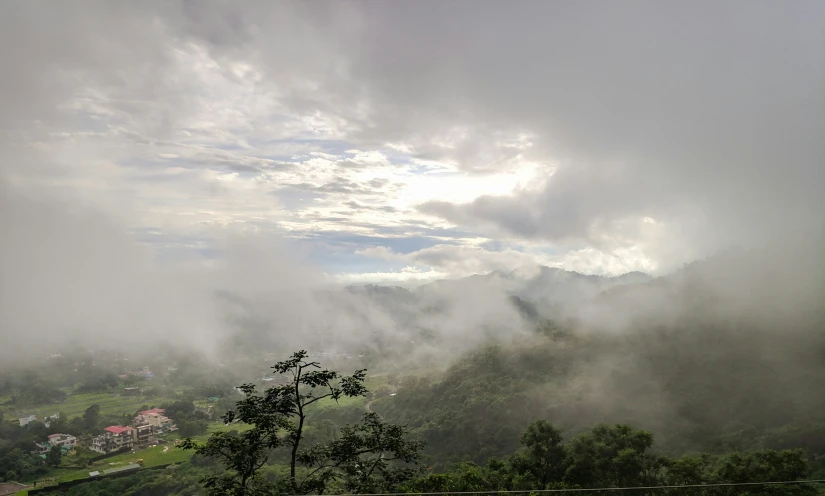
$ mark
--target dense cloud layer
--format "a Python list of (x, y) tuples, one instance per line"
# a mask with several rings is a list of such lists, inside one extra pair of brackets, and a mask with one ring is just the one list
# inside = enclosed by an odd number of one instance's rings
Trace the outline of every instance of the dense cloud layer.
[[(662, 270), (733, 243), (748, 244), (769, 241), (799, 230), (821, 233), (825, 67), (822, 4), (814, 1), (768, 2), (676, 5), (646, 2), (622, 4), (518, 2), (454, 2), (426, 8), (411, 2), (238, 3), (145, 2), (138, 6), (88, 2), (73, 6), (37, 4), (4, 5), (4, 45), (21, 47), (5, 51), (2, 62), (9, 76), (2, 84), (5, 138), (23, 147), (40, 137), (49, 164), (59, 145), (84, 158), (119, 163), (131, 157), (169, 171), (163, 178), (174, 189), (186, 188), (191, 201), (202, 192), (191, 184), (206, 182), (212, 195), (225, 193), (222, 216), (202, 214), (212, 226), (270, 218), (305, 238), (307, 222), (330, 233), (341, 230), (387, 236), (389, 226), (403, 226), (405, 235), (429, 235), (422, 227), (450, 224), (484, 237), (519, 244), (548, 244), (563, 251), (591, 247), (640, 265), (627, 248), (637, 248)], [(398, 152), (419, 165), (441, 163), (474, 177), (532, 171), (508, 191), (486, 187), (458, 196), (448, 189), (438, 199), (402, 193), (403, 203), (387, 203), (400, 191), (386, 188), (391, 177), (411, 183), (420, 178), (407, 167), (377, 150)], [(279, 159), (303, 148), (311, 135), (365, 150), (354, 160), (328, 147), (287, 174)], [(141, 174), (110, 178), (136, 190), (150, 179)], [(168, 202), (171, 192), (135, 192), (141, 199)], [(227, 172), (231, 175), (172, 173), (180, 167)], [(293, 204), (295, 195), (313, 198), (322, 209)], [(280, 213), (261, 207), (276, 198), (282, 202)], [(71, 144), (54, 145), (55, 133), (65, 133)], [(256, 197), (243, 207), (235, 192)], [(356, 199), (363, 208), (335, 208)], [(253, 182), (231, 173), (258, 173)], [(144, 214), (138, 223), (157, 223)]]
[[(613, 5), (593, 2), (450, 2), (424, 6), (416, 2), (143, 2), (13, 3), (0, 5), (0, 147), (2, 336), (36, 340), (68, 331), (96, 337), (150, 331), (183, 342), (226, 335), (234, 314), (214, 302), (214, 289), (242, 293), (255, 306), (256, 318), (296, 323), (313, 304), (308, 294), (330, 271), (343, 280), (443, 277), (544, 264), (613, 275), (637, 269), (660, 273), (727, 246), (771, 246), (771, 259), (758, 262), (783, 268), (793, 251), (781, 249), (786, 242), (815, 254), (823, 242), (825, 120), (825, 5), (815, 0), (673, 4), (639, 1)], [(463, 299), (445, 322), (460, 330), (476, 323)], [(488, 298), (491, 323), (513, 320), (505, 297)]]

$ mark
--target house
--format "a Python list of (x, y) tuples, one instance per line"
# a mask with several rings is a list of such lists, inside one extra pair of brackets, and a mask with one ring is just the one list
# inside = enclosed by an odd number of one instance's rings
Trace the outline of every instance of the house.
[(51, 446), (55, 446), (73, 448), (77, 446), (77, 438), (74, 436), (66, 434), (56, 433), (48, 436), (48, 444)]
[(156, 442), (154, 435), (156, 428), (145, 421), (136, 421), (133, 426), (132, 435), (134, 444), (142, 447), (147, 446)]
[(145, 410), (138, 412), (140, 415), (155, 414), (163, 414), (165, 413), (165, 409), (159, 408), (153, 408), (151, 409)]
[(44, 418), (43, 422), (46, 427), (49, 427), (52, 421), (57, 420), (59, 420), (60, 416), (59, 412), (55, 414), (50, 416), (44, 417)]
[(34, 454), (44, 455), (49, 452), (50, 448), (51, 450), (51, 445), (47, 442), (43, 442), (45, 443), (35, 443), (36, 449), (32, 450), (31, 453)]
[(37, 420), (36, 416), (32, 414), (26, 417), (22, 417), (18, 419), (20, 427), (23, 427), (28, 424)]
[(145, 423), (151, 425), (155, 433), (171, 432), (177, 430), (177, 428), (174, 424), (173, 421), (164, 415), (165, 411), (164, 409), (156, 408), (140, 411), (134, 421), (135, 425)]
[(71, 435), (58, 433), (47, 436), (47, 442), (41, 443), (35, 443), (36, 449), (31, 452), (34, 454), (39, 454), (43, 456), (56, 446), (60, 448), (64, 455), (73, 449), (77, 446), (77, 438)]
[(124, 395), (131, 396), (135, 396), (140, 395), (141, 391), (140, 388), (136, 387), (127, 387), (125, 388), (124, 389)]
[(94, 437), (89, 448), (92, 450), (102, 454), (107, 454), (125, 448), (131, 448), (133, 445), (133, 428), (129, 427), (116, 425), (104, 428), (104, 434)]
[(129, 372), (129, 374), (138, 376), (142, 377), (146, 379), (150, 379), (154, 377), (154, 375), (149, 368), (150, 367), (145, 366), (141, 369), (136, 371), (133, 371)]

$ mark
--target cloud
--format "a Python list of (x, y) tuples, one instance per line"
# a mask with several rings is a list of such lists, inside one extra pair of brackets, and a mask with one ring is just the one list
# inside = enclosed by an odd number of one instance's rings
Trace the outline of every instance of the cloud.
[[(530, 271), (541, 265), (561, 268), (586, 274), (594, 274), (614, 276), (636, 271), (650, 273), (657, 273), (658, 265), (637, 248), (626, 248), (611, 252), (605, 252), (589, 247), (570, 250), (555, 254), (542, 251), (540, 247), (524, 245), (503, 246), (496, 249), (488, 249), (477, 244), (439, 244), (406, 253), (400, 253), (382, 245), (373, 246), (355, 251), (357, 255), (374, 259), (409, 264), (418, 267), (425, 267), (446, 277), (464, 277), (474, 274), (486, 274), (494, 271), (509, 272), (515, 269)], [(385, 279), (390, 279), (389, 273)]]
[[(491, 233), (556, 242), (570, 238), (591, 241), (603, 231), (611, 235), (614, 223), (649, 217), (666, 221), (683, 244), (694, 246), (693, 254), (733, 243), (761, 243), (789, 234), (787, 219), (821, 234), (823, 150), (824, 112), (812, 111), (825, 103), (823, 60), (823, 5), (817, 2), (799, 2), (788, 8), (772, 2), (731, 2), (710, 16), (704, 4), (672, 5), (638, 2), (618, 7), (582, 2), (562, 6), (532, 2), (517, 9), (493, 2), (451, 3), (423, 10), (410, 3), (393, 3), (358, 11), (363, 17), (358, 39), (341, 38), (341, 48), (352, 69), (350, 77), (368, 88), (370, 111), (350, 138), (366, 142), (402, 142), (405, 150), (451, 160), (466, 170), (485, 169), (489, 160), (483, 146), (463, 148), (462, 144), (495, 143), (497, 134), (530, 134), (533, 146), (521, 152), (535, 161), (557, 160), (561, 165), (542, 191), (427, 204), (424, 209), (457, 224)], [(679, 232), (681, 223), (691, 226), (687, 233)], [(650, 253), (663, 259), (668, 253)]]
[(423, 269), (407, 266), (398, 271), (376, 272), (339, 273), (329, 275), (333, 280), (345, 284), (386, 284), (397, 285), (395, 284), (407, 285), (411, 284), (415, 285), (440, 279), (450, 276), (446, 273), (431, 269)]
[[(565, 5), (526, 3), (517, 8), (495, 2), (452, 2), (427, 9), (408, 1), (369, 6), (356, 2), (204, 3), (195, 8), (186, 0), (120, 5), (91, 1), (70, 7), (26, 3), (3, 6), (0, 24), (3, 45), (24, 47), (0, 55), (6, 77), (0, 84), (0, 166), (10, 185), (32, 191), (71, 189), (129, 228), (156, 228), (185, 237), (216, 240), (226, 228), (278, 232), (291, 237), (345, 233), (415, 235), (428, 228), (462, 232), (444, 241), (466, 245), (479, 238), (570, 252), (570, 266), (610, 271), (625, 267), (664, 269), (734, 243), (747, 245), (792, 237), (822, 238), (824, 136), (823, 4), (803, 0), (786, 7), (770, 2), (733, 1), (710, 10), (702, 4), (675, 5), (638, 1), (620, 7), (581, 2)], [(455, 271), (478, 270), (517, 258), (504, 250), (494, 263), (490, 251), (466, 253), (481, 259), (455, 264)]]

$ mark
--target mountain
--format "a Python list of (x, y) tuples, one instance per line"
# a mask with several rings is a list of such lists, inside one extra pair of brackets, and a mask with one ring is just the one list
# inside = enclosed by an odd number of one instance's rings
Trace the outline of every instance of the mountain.
[(517, 436), (535, 418), (547, 419), (571, 436), (598, 422), (625, 423), (657, 433), (657, 446), (666, 453), (816, 446), (822, 449), (821, 434), (825, 419), (825, 397), (820, 393), (825, 386), (825, 270), (820, 252), (785, 249), (779, 254), (755, 250), (724, 253), (689, 264), (668, 275), (653, 279), (632, 274), (624, 278), (594, 278), (548, 269), (530, 277), (524, 288), (543, 294), (548, 290), (617, 284), (576, 305), (574, 322), (559, 325), (560, 332), (543, 332), (505, 346), (490, 345), (464, 355), (448, 369), (418, 382), (404, 379), (395, 396), (377, 401), (372, 407), (390, 422), (411, 424), (442, 464), (470, 458), (477, 463), (518, 449)]
[(546, 317), (555, 315), (596, 297), (603, 292), (617, 287), (648, 282), (653, 277), (640, 272), (632, 272), (612, 277), (593, 275), (585, 275), (578, 272), (544, 266), (518, 268), (510, 272), (497, 271), (456, 279), (439, 280), (421, 286), (414, 291), (415, 294), (431, 297), (448, 297), (458, 293), (501, 292), (532, 304)]
[(576, 314), (579, 305), (592, 300), (606, 290), (626, 285), (635, 285), (649, 281), (650, 277), (638, 272), (615, 277), (592, 276), (550, 267), (536, 266), (507, 272), (497, 271), (456, 279), (439, 280), (411, 290), (396, 286), (368, 285), (351, 285), (341, 289), (326, 289), (305, 293), (298, 291), (285, 295), (253, 297), (223, 292), (219, 295), (231, 324), (238, 329), (234, 341), (255, 347), (280, 346), (295, 343), (314, 349), (363, 350), (382, 351), (424, 347), (433, 352), (461, 352), (483, 343), (524, 339), (549, 320), (562, 320)]

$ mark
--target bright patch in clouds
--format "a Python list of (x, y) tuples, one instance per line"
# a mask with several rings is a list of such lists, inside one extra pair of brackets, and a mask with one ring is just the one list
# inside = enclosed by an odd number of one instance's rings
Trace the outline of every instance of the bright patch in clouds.
[[(705, 8), (666, 4), (598, 6), (575, 2), (562, 6), (539, 2), (516, 9), (505, 3), (448, 2), (432, 9), (406, 1), (339, 5), (283, 2), (204, 4), (195, 9), (174, 2), (113, 4), (99, 10), (25, 2), (16, 8), (0, 7), (0, 30), (7, 46), (23, 46), (0, 55), (7, 77), (0, 81), (2, 180), (38, 196), (70, 195), (100, 210), (161, 253), (174, 249), (176, 259), (200, 260), (230, 232), (251, 232), (286, 239), (338, 281), (418, 281), (543, 264), (591, 273), (661, 272), (731, 244), (759, 244), (800, 232), (821, 232), (824, 115), (821, 65), (825, 14), (821, 3), (800, 3), (778, 10), (746, 2), (729, 3), (709, 22)], [(398, 240), (417, 240), (415, 249), (398, 249)]]

